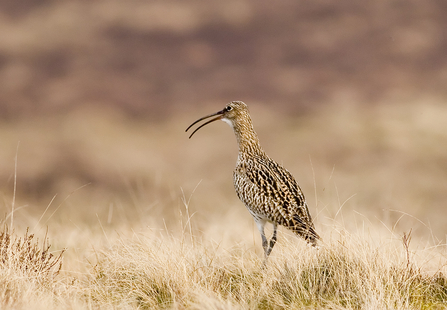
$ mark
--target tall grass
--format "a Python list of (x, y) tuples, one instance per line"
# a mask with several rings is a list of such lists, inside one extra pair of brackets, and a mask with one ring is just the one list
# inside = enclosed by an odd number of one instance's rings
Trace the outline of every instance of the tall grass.
[(19, 306), (29, 299), (39, 300), (44, 295), (50, 295), (54, 293), (54, 284), (55, 277), (59, 274), (62, 264), (62, 256), (64, 251), (61, 251), (56, 255), (50, 252), (50, 246), (45, 238), (42, 244), (31, 234), (27, 231), (22, 238), (9, 231), (5, 226), (3, 230), (0, 234), (0, 304), (2, 307), (11, 306), (14, 308)]
[[(307, 246), (305, 242), (283, 231), (267, 265), (263, 267), (263, 258), (260, 254), (260, 247), (246, 248), (250, 241), (230, 246), (224, 242), (217, 242), (210, 233), (217, 222), (211, 221), (199, 231), (195, 227), (194, 218), (187, 209), (177, 231), (145, 229), (128, 234), (133, 227), (115, 233), (101, 226), (104, 242), (97, 241), (101, 234), (93, 230), (75, 234), (76, 243), (71, 246), (80, 249), (75, 261), (82, 261), (86, 267), (81, 270), (74, 262), (73, 255), (61, 271), (62, 253), (52, 254), (46, 240), (42, 246), (28, 231), (22, 238), (5, 229), (0, 235), (0, 304), (3, 309), (256, 309), (447, 309), (447, 267), (445, 246), (424, 247), (419, 240), (412, 241), (411, 232), (398, 235), (391, 232), (373, 235), (364, 232), (369, 229), (351, 233), (346, 232), (341, 225), (320, 230), (324, 241), (318, 250)], [(86, 249), (93, 245), (93, 256), (85, 257)], [(232, 233), (237, 234), (239, 226), (231, 226)], [(229, 227), (222, 224), (222, 230)], [(187, 199), (183, 203), (188, 207)]]
[(262, 268), (261, 258), (236, 248), (228, 251), (219, 250), (215, 245), (202, 240), (195, 240), (195, 246), (169, 237), (156, 238), (140, 236), (128, 239), (120, 239), (112, 248), (99, 254), (98, 261), (87, 281), (90, 288), (88, 298), (100, 304), (143, 309), (186, 309), (285, 309), (306, 307), (324, 309), (436, 309), (447, 308), (447, 279), (445, 275), (445, 266), (440, 265), (438, 271), (428, 271), (412, 257), (408, 238), (377, 244), (373, 240), (347, 235), (336, 240), (331, 240), (317, 251), (296, 240), (274, 256), (266, 268)]
[[(318, 251), (307, 247), (303, 241), (282, 230), (266, 268), (262, 268), (262, 246), (252, 219), (235, 195), (231, 182), (231, 174), (237, 150), (233, 135), (227, 127), (210, 127), (208, 134), (192, 141), (181, 135), (187, 122), (179, 117), (166, 124), (155, 125), (127, 120), (98, 122), (99, 115), (85, 121), (85, 113), (69, 123), (75, 126), (69, 130), (51, 130), (37, 121), (20, 129), (30, 135), (17, 135), (16, 127), (0, 130), (15, 145), (1, 162), (8, 166), (10, 178), (3, 182), (12, 192), (2, 191), (3, 201), (1, 208), (14, 229), (4, 230), (0, 240), (0, 309), (290, 309), (447, 309), (447, 254), (444, 240), (445, 222), (441, 216), (445, 199), (445, 122), (430, 120), (443, 118), (447, 111), (444, 105), (412, 106), (403, 111), (396, 106), (382, 107), (364, 112), (350, 109), (326, 111), (309, 118), (283, 122), (269, 110), (254, 116), (263, 145), (269, 153), (293, 172), (305, 192), (318, 230), (324, 241)], [(65, 174), (54, 177), (54, 188), (45, 183), (45, 173), (54, 169), (54, 161), (63, 163)], [(26, 196), (26, 184), (46, 188), (52, 196)], [(82, 141), (81, 146), (67, 153), (66, 145), (64, 136), (67, 132), (74, 135), (70, 141)], [(35, 158), (24, 151), (31, 149), (48, 150)], [(78, 180), (73, 175), (77, 167), (83, 171)], [(68, 156), (79, 151), (82, 161)], [(14, 157), (18, 169), (9, 169)], [(19, 139), (21, 151), (17, 156), (16, 143)], [(46, 230), (53, 246), (48, 247)], [(275, 135), (269, 132), (275, 123)]]

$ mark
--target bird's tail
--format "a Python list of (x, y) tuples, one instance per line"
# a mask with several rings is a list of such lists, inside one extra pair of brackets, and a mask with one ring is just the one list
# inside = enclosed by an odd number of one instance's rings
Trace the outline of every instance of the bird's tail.
[(318, 246), (317, 245), (318, 240), (321, 240), (321, 238), (317, 233), (312, 223), (313, 222), (305, 223), (301, 220), (302, 221), (295, 221), (299, 223), (299, 224), (294, 227), (293, 231), (298, 235), (305, 239), (308, 243), (314, 247)]
[(308, 243), (314, 247), (316, 247), (318, 242), (321, 238), (320, 237), (315, 231), (313, 227), (310, 227), (310, 229), (304, 230), (302, 236)]

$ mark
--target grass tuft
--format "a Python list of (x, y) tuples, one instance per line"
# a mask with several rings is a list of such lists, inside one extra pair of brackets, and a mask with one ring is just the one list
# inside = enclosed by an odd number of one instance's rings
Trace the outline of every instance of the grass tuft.
[[(443, 273), (437, 272), (432, 274), (417, 266), (410, 256), (402, 255), (402, 246), (387, 248), (382, 244), (375, 246), (367, 240), (348, 240), (332, 242), (318, 251), (299, 245), (293, 250), (271, 260), (266, 268), (261, 268), (261, 259), (229, 252), (219, 254), (219, 258), (207, 256), (211, 245), (197, 243), (190, 252), (182, 241), (160, 239), (159, 241), (139, 240), (122, 240), (115, 248), (101, 253), (97, 264), (94, 268), (94, 276), (90, 280), (92, 296), (99, 304), (110, 303), (116, 306), (125, 304), (144, 309), (189, 308), (199, 308), (205, 305), (218, 309), (233, 308), (266, 309), (315, 308), (366, 309), (374, 308), (389, 309), (445, 309), (447, 300), (447, 279)], [(404, 238), (403, 253), (409, 245)]]
[(24, 236), (20, 237), (8, 231), (6, 225), (0, 235), (0, 304), (4, 307), (19, 308), (26, 299), (33, 299), (37, 300), (43, 294), (54, 291), (55, 277), (59, 274), (62, 264), (63, 249), (58, 256), (50, 253), (50, 247), (46, 239), (41, 246), (36, 238), (35, 239), (33, 234), (29, 234), (27, 230)]
[(56, 256), (50, 252), (51, 245), (47, 244), (47, 240), (44, 240), (42, 247), (39, 245), (38, 241), (34, 239), (34, 234), (29, 234), (28, 229), (23, 237), (17, 237), (10, 233), (6, 227), (4, 229), (0, 234), (0, 265), (2, 270), (8, 269), (9, 272), (15, 272), (28, 277), (32, 277), (41, 280), (46, 280), (49, 278), (53, 278), (58, 275), (62, 266), (62, 256), (65, 250), (62, 250), (60, 254)]

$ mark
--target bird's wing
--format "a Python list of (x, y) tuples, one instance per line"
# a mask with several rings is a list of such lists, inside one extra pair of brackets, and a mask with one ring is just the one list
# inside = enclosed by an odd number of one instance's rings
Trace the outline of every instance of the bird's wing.
[(291, 173), (274, 161), (269, 158), (255, 158), (251, 161), (247, 161), (246, 174), (248, 178), (258, 189), (258, 194), (266, 196), (263, 200), (267, 205), (263, 207), (270, 209), (270, 214), (266, 214), (267, 218), (271, 214), (277, 217), (269, 219), (275, 221), (302, 235), (310, 234), (309, 238), (314, 237), (318, 238), (314, 228), (310, 214), (308, 210), (304, 195)]

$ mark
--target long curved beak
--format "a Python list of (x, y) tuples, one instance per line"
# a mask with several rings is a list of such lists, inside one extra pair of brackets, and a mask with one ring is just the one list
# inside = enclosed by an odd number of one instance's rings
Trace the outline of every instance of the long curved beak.
[(225, 110), (220, 110), (222, 111), (217, 112), (201, 118), (197, 120), (188, 127), (185, 131), (186, 132), (194, 125), (199, 122), (210, 117), (216, 116), (216, 115), (218, 116), (208, 121), (201, 125), (193, 131), (189, 138), (191, 138), (194, 134), (196, 132), (201, 128), (210, 123), (223, 118), (223, 115)]

